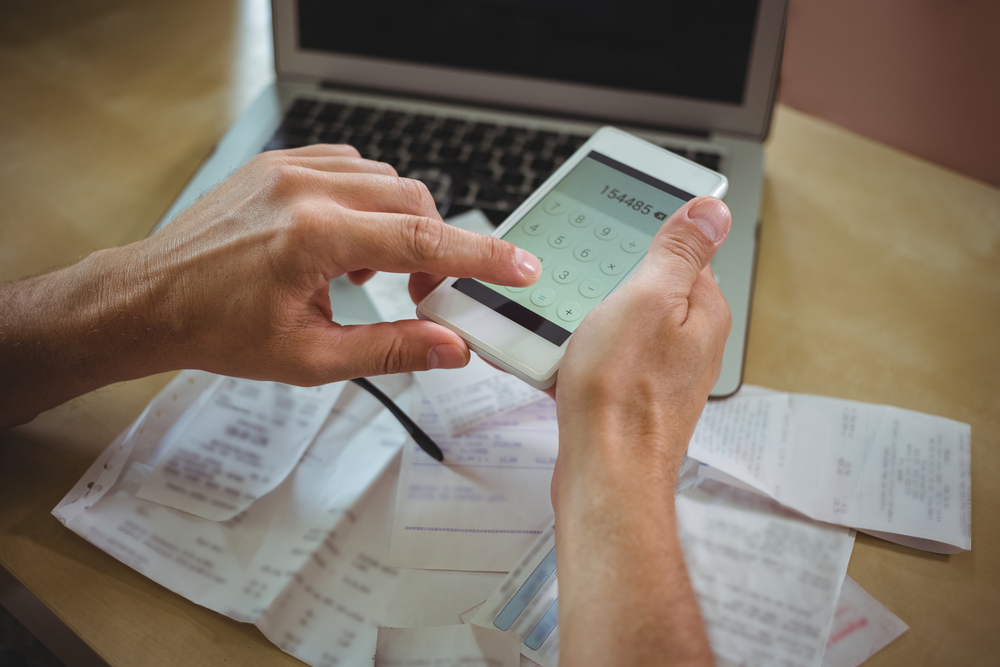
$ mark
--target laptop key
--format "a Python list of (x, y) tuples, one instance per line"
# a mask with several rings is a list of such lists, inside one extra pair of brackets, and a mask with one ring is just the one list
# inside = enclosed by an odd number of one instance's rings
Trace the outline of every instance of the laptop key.
[(317, 117), (317, 121), (325, 123), (329, 123), (335, 121), (340, 115), (346, 107), (342, 104), (328, 103), (323, 106)]
[(399, 139), (387, 138), (382, 138), (377, 145), (380, 150), (385, 151), (397, 151), (400, 147), (402, 143)]
[(531, 162), (530, 167), (533, 171), (540, 172), (544, 172), (546, 175), (552, 171), (555, 165), (552, 159), (537, 158)]
[(712, 170), (718, 170), (720, 162), (720, 158), (719, 154), (699, 151), (694, 153), (692, 160)]
[(432, 134), (432, 138), (441, 139), (447, 141), (453, 139), (454, 135), (454, 130), (446, 126), (442, 126), (434, 130)]
[(428, 154), (431, 148), (430, 144), (426, 142), (414, 142), (416, 143), (411, 143), (408, 150), (411, 155), (418, 156), (422, 156)]
[(514, 188), (518, 188), (525, 182), (525, 177), (523, 174), (515, 172), (507, 172), (501, 178), (501, 183), (502, 185)]
[(298, 98), (292, 105), (286, 113), (285, 118), (304, 119), (311, 115), (317, 105), (316, 101), (303, 98)]
[(505, 155), (499, 159), (499, 164), (503, 167), (509, 169), (516, 169), (520, 167), (523, 162), (523, 158), (519, 155)]
[(489, 163), (493, 157), (493, 153), (490, 151), (478, 150), (471, 153), (468, 158), (468, 163), (476, 165)]

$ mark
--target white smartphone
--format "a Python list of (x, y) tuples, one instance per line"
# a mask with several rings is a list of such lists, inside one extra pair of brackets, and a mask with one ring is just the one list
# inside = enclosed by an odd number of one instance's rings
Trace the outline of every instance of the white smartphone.
[(724, 176), (613, 127), (601, 128), (496, 229), (495, 235), (535, 254), (544, 269), (537, 283), (527, 288), (498, 286), (467, 278), (443, 280), (417, 307), (417, 316), (440, 324), (458, 333), (478, 355), (542, 390), (555, 383), (558, 368), (570, 337), (593, 307), (628, 281), (637, 270), (656, 232), (667, 218), (689, 200), (700, 195), (724, 196), (728, 183)]

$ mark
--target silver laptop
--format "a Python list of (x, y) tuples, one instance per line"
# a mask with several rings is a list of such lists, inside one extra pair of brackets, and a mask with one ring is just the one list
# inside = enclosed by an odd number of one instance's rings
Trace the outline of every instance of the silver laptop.
[[(611, 1), (527, 0), (445, 0), (361, 2), (318, 0), (272, 0), (277, 80), (244, 113), (157, 226), (162, 226), (259, 151), (321, 142), (354, 144), (365, 157), (392, 163), (400, 174), (425, 181), (445, 217), (477, 207), (497, 225), (600, 125), (616, 125), (726, 174), (730, 185), (726, 201), (734, 215), (731, 233), (711, 265), (732, 312), (733, 323), (714, 397), (730, 396), (741, 384), (756, 252), (763, 172), (763, 141), (768, 132), (778, 81), (788, 0)], [(342, 280), (331, 284), (331, 297), (340, 323), (378, 320), (361, 291)]]

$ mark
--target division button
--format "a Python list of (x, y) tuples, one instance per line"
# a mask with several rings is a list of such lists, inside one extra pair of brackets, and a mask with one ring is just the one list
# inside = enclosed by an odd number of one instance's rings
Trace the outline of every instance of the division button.
[(573, 267), (567, 266), (562, 266), (553, 270), (552, 277), (555, 282), (562, 284), (568, 284), (574, 282), (577, 278), (577, 272)]
[(648, 243), (637, 237), (631, 236), (627, 236), (622, 238), (621, 245), (622, 250), (631, 254), (635, 254), (643, 252), (648, 249)]
[(579, 291), (584, 297), (591, 298), (596, 298), (603, 295), (605, 289), (603, 283), (596, 279), (589, 279), (582, 282), (579, 287)]
[(582, 306), (575, 302), (570, 301), (560, 304), (557, 310), (557, 313), (560, 319), (569, 322), (577, 321), (583, 314), (584, 310)]
[(540, 307), (544, 307), (554, 302), (555, 296), (554, 291), (548, 288), (537, 288), (531, 294), (530, 299), (533, 304)]
[(610, 276), (620, 275), (626, 268), (626, 262), (620, 258), (614, 257), (603, 259), (600, 264), (600, 268), (603, 273)]

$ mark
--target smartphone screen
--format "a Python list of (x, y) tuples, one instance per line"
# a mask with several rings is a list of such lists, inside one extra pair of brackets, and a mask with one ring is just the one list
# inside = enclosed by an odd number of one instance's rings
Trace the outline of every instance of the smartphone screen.
[(451, 286), (558, 347), (565, 342), (586, 314), (621, 283), (646, 254), (653, 237), (664, 221), (694, 195), (592, 150), (542, 199), (503, 235), (503, 239), (531, 252), (542, 262), (543, 274), (535, 284), (526, 288), (498, 286), (471, 279), (459, 279)]

